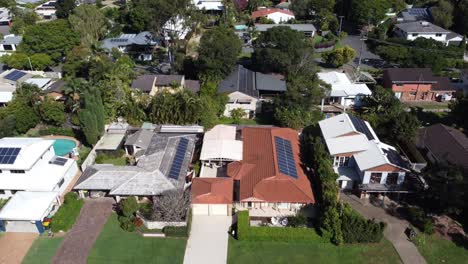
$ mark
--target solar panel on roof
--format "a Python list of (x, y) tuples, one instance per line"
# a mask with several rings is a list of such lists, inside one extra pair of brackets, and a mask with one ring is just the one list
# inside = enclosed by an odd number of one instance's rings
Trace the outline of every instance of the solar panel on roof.
[(409, 168), (409, 166), (408, 162), (403, 159), (396, 151), (389, 149), (382, 149), (386, 156), (389, 161), (393, 164), (403, 168)]
[(375, 139), (373, 135), (366, 124), (363, 120), (353, 116), (349, 115), (351, 121), (356, 130), (364, 134), (368, 139), (369, 140), (373, 140)]
[(22, 148), (0, 148), (0, 164), (13, 164), (15, 161), (21, 149)]
[(12, 81), (16, 81), (22, 77), (26, 75), (26, 73), (21, 71), (15, 70), (11, 72), (4, 77), (4, 78)]
[(57, 165), (61, 166), (64, 166), (66, 164), (67, 160), (67, 159), (60, 157), (56, 157), (53, 159), (48, 163)]
[(284, 174), (290, 176), (294, 178), (298, 178), (296, 167), (296, 163), (294, 158), (294, 154), (293, 154), (291, 142), (280, 137), (275, 136), (275, 143), (277, 159), (278, 163), (279, 171)]
[(179, 177), (182, 166), (185, 156), (186, 151), (188, 146), (189, 140), (185, 138), (181, 138), (178, 144), (171, 167), (169, 173), (168, 177), (177, 180)]

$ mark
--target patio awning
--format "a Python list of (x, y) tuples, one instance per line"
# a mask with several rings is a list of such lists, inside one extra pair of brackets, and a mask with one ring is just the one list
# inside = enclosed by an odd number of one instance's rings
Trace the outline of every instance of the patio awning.
[(35, 221), (39, 221), (43, 219), (49, 212), (52, 206), (57, 199), (58, 195), (58, 192), (34, 192), (20, 191), (15, 194), (2, 209), (0, 212), (0, 220)]

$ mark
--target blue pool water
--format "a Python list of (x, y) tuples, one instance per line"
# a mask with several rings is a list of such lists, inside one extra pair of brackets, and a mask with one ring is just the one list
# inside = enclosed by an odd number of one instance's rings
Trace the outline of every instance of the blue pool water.
[(245, 25), (236, 25), (234, 26), (235, 30), (241, 31), (242, 30), (246, 30), (247, 28), (247, 26)]
[(64, 156), (71, 152), (76, 146), (76, 145), (75, 141), (66, 139), (56, 139), (53, 145), (54, 150), (56, 155), (59, 156)]

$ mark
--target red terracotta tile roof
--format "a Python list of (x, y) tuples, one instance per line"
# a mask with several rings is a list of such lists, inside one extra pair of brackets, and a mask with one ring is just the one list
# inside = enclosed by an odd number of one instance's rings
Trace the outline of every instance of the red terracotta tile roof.
[[(315, 201), (310, 183), (301, 166), (299, 154), (299, 143), (297, 131), (287, 128), (255, 128), (250, 127), (242, 129), (243, 145), (243, 160), (240, 162), (234, 162), (228, 165), (228, 175), (234, 179), (240, 181), (239, 200), (257, 199), (269, 202), (285, 202), (314, 203)], [(276, 159), (275, 136), (277, 136), (290, 141), (292, 145), (298, 178), (293, 178), (279, 172), (278, 163)]]
[(275, 8), (264, 8), (266, 9), (262, 9), (252, 12), (251, 17), (253, 19), (259, 18), (260, 17), (264, 17), (270, 14), (278, 12), (281, 13), (292, 16), (294, 16), (294, 13), (288, 10), (286, 10)]
[(192, 203), (197, 204), (232, 204), (233, 200), (233, 180), (230, 178), (194, 178), (193, 180), (191, 193), (192, 197)]

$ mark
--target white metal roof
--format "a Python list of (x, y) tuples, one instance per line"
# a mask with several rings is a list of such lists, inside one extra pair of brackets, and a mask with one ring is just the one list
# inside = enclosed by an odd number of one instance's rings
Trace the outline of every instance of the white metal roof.
[(352, 123), (347, 114), (342, 114), (320, 121), (319, 124), (320, 128), (325, 139), (330, 138), (332, 138), (347, 134), (352, 132), (356, 132), (356, 131)]
[(21, 148), (21, 149), (14, 163), (12, 164), (0, 164), (0, 169), (10, 169), (27, 170), (31, 168), (36, 162), (48, 149), (52, 147), (54, 140), (48, 140), (41, 138), (2, 138), (0, 141), (0, 148)]
[(45, 86), (50, 83), (52, 79), (48, 78), (31, 78), (25, 81), (25, 83), (26, 83), (38, 86), (38, 88), (43, 89), (48, 87)]
[(241, 141), (236, 139), (236, 127), (228, 125), (217, 125), (209, 131), (205, 133), (204, 138), (200, 159), (203, 160), (211, 160), (220, 159), (227, 160), (238, 161), (242, 160), (243, 146)]
[(204, 140), (235, 140), (236, 138), (236, 126), (226, 125), (217, 125), (205, 133), (204, 138)]
[(362, 134), (358, 134), (360, 135), (355, 135), (347, 136), (332, 138), (327, 138), (325, 139), (330, 155), (334, 155), (346, 153), (357, 152), (366, 150), (368, 147), (368, 143), (367, 145), (368, 140), (366, 136)]
[(38, 221), (43, 219), (49, 212), (50, 208), (56, 200), (58, 196), (58, 192), (34, 192), (20, 191), (15, 194), (2, 209), (0, 212), (0, 219), (5, 220), (15, 220), (34, 221)]
[(345, 73), (336, 72), (335, 70), (330, 72), (321, 72), (317, 74), (320, 79), (326, 83), (331, 85), (330, 96), (337, 97), (351, 96), (364, 95), (371, 95), (372, 93), (366, 84), (362, 84), (352, 83), (346, 75)]
[(101, 139), (97, 145), (95, 150), (117, 150), (120, 146), (125, 136), (125, 134), (110, 133), (105, 133), (105, 134)]

